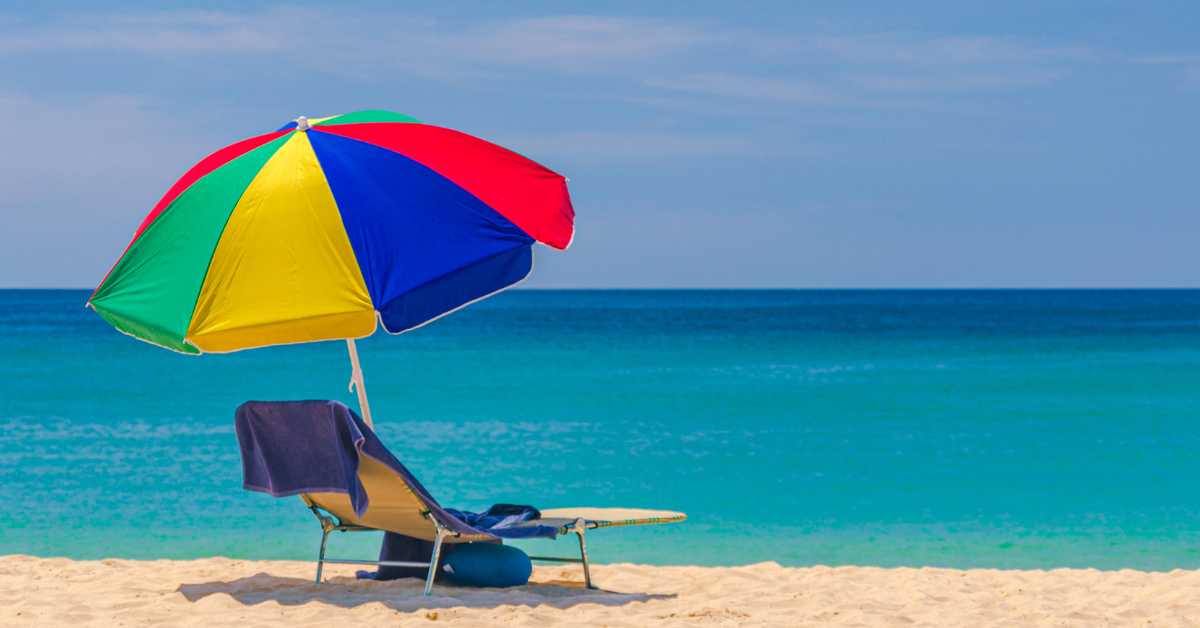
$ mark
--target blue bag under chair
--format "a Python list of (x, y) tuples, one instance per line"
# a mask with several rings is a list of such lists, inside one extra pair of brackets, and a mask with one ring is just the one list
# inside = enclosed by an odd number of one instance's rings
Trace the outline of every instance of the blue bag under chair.
[[(474, 527), (515, 538), (534, 536), (541, 533), (536, 526), (516, 527), (528, 521), (540, 518), (540, 512), (530, 505), (495, 504), (482, 513), (445, 509), (454, 517)], [(383, 538), (378, 561), (383, 562), (417, 562), (428, 559), (433, 551), (433, 543), (393, 532), (386, 532)], [(401, 578), (426, 578), (427, 569), (419, 567), (386, 566), (382, 564), (376, 572), (357, 571), (359, 579), (390, 580)], [(466, 579), (472, 582), (489, 582), (497, 579), (491, 576), (473, 577), (480, 569), (496, 571), (482, 557), (478, 560), (471, 558), (465, 563)], [(479, 556), (486, 556), (501, 560), (508, 556), (506, 564), (518, 566), (517, 571), (499, 580), (505, 582), (515, 581), (519, 574), (519, 560), (504, 552), (487, 554), (485, 549)], [(452, 544), (442, 549), (439, 567), (445, 564), (446, 557), (460, 547)], [(514, 586), (511, 584), (478, 584), (477, 586)], [(527, 580), (529, 573), (521, 576)]]
[(521, 550), (515, 547), (494, 543), (483, 542), (459, 545), (444, 560), (440, 568), (442, 576), (454, 584), (462, 586), (489, 587), (505, 587), (520, 586), (527, 583), (532, 572), (532, 564), (530, 558)]

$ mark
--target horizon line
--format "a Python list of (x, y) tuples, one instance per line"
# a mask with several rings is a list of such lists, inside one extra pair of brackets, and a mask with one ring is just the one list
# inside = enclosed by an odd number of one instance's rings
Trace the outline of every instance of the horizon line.
[[(609, 286), (605, 287), (532, 287), (526, 286), (509, 288), (502, 292), (573, 291), (983, 291), (1189, 291), (1200, 290), (1200, 285), (1194, 286), (826, 286), (822, 287), (814, 286), (787, 287), (769, 286), (721, 286), (663, 287), (648, 286), (634, 287)], [(92, 291), (95, 287), (5, 286), (0, 286), (0, 291)]]

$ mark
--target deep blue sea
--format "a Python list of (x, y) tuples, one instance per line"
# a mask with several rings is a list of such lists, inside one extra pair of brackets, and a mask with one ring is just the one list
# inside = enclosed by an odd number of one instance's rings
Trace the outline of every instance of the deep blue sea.
[[(688, 512), (690, 520), (677, 526), (599, 531), (589, 536), (591, 554), (599, 561), (728, 564), (773, 560), (789, 565), (1200, 568), (1200, 291), (513, 291), (399, 337), (379, 333), (359, 345), (377, 429), (386, 442), (445, 505), (473, 510), (495, 502), (664, 508)], [(320, 530), (298, 498), (277, 499), (243, 490), (232, 415), (248, 399), (336, 398), (354, 404), (344, 343), (334, 342), (195, 357), (174, 354), (118, 334), (84, 306), (87, 291), (0, 291), (0, 553), (96, 557), (166, 557), (313, 558)], [(374, 535), (343, 535), (331, 541), (332, 554), (370, 558), (379, 542)], [(544, 552), (571, 555), (571, 540), (529, 542)]]

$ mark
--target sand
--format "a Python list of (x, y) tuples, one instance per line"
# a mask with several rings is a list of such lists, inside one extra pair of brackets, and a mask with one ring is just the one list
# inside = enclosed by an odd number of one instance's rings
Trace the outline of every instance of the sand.
[(1176, 571), (1165, 573), (1082, 570), (1024, 571), (843, 567), (785, 568), (773, 563), (723, 568), (596, 565), (593, 570), (600, 592), (583, 589), (577, 567), (537, 567), (531, 585), (502, 591), (437, 586), (432, 597), (422, 598), (418, 581), (373, 582), (352, 580), (352, 568), (332, 566), (328, 582), (312, 584), (313, 564), (302, 562), (232, 560), (221, 558), (181, 561), (73, 560), (10, 556), (0, 558), (0, 626), (295, 626), (574, 626), (1060, 626), (1200, 626), (1200, 571)]

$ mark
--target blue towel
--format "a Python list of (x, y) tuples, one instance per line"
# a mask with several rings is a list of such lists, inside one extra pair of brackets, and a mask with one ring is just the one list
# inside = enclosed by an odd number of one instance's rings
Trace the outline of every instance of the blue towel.
[(357, 476), (360, 452), (366, 446), (366, 436), (347, 407), (336, 402), (303, 401), (299, 402), (247, 402), (238, 407), (234, 418), (243, 466), (244, 488), (280, 497), (316, 492), (335, 492), (347, 494), (356, 514), (364, 513), (370, 500)]
[(483, 513), (470, 513), (443, 509), (421, 484), (386, 448), (366, 423), (344, 404), (334, 401), (303, 401), (259, 402), (243, 403), (236, 411), (236, 431), (241, 451), (245, 489), (280, 497), (317, 492), (336, 492), (347, 494), (356, 514), (361, 515), (368, 509), (370, 497), (357, 477), (360, 456), (366, 454), (393, 469), (424, 503), (438, 523), (452, 532), (473, 535), (482, 532), (505, 538), (555, 537), (558, 529), (548, 526), (512, 527), (516, 524), (540, 517), (537, 509), (527, 506), (496, 505)]
[[(513, 538), (554, 537), (557, 533), (555, 528), (541, 525), (516, 527), (520, 523), (541, 518), (540, 511), (533, 507), (525, 505), (495, 504), (482, 513), (477, 513), (447, 509), (452, 516), (475, 528), (485, 530), (494, 535), (505, 538)], [(548, 528), (550, 534), (546, 533)]]

